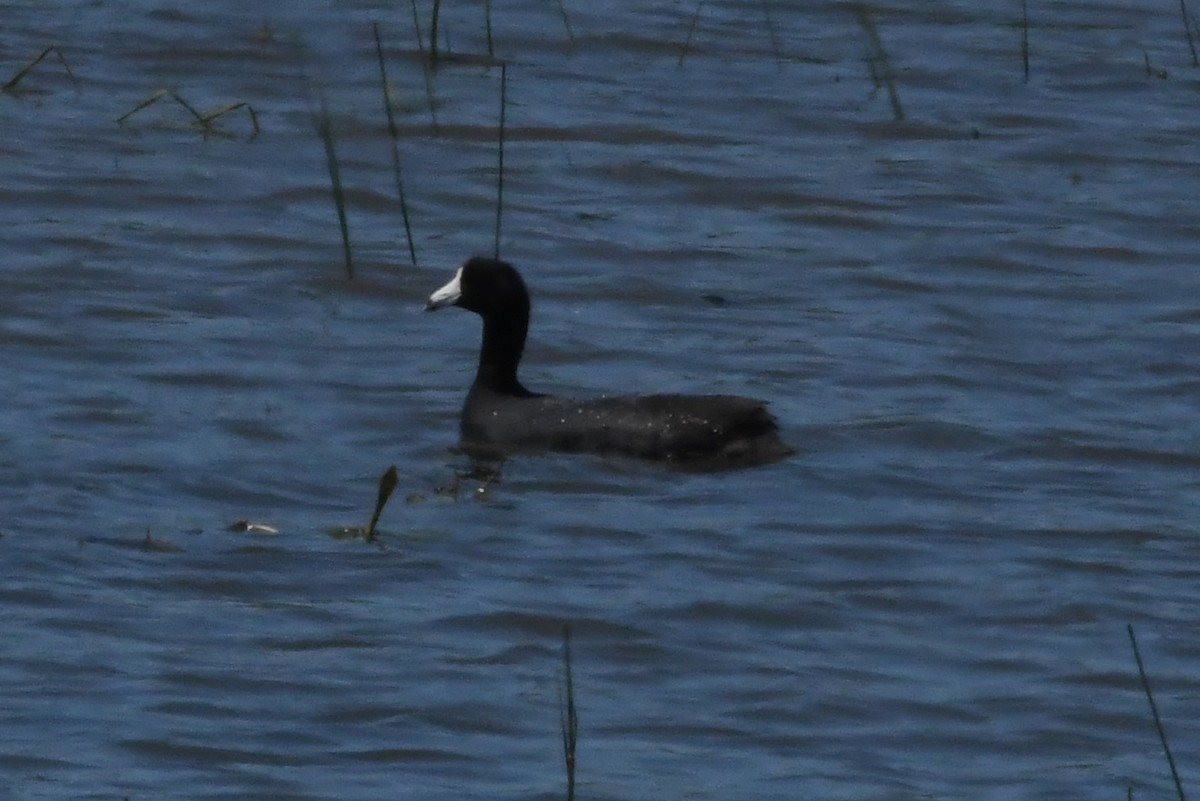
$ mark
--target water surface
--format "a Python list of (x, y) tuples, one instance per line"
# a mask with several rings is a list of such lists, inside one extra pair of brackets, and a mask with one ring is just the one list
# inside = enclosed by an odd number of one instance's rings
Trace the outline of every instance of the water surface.
[[(558, 798), (564, 790), (558, 729), (561, 625), (573, 625), (581, 798), (842, 799), (1139, 797), (1173, 792), (1124, 630), (1135, 625), (1187, 788), (1197, 786), (1200, 471), (1197, 84), (1177, 10), (1131, 3), (1030, 5), (1030, 78), (1022, 74), (1020, 8), (983, 10), (966, 3), (871, 5), (905, 119), (897, 120), (861, 21), (846, 4), (704, 3), (678, 3), (566, 5), (519, 3), (493, 9), (494, 56), (509, 63), (502, 254), (523, 268), (536, 304), (524, 380), (544, 392), (734, 392), (768, 399), (798, 455), (762, 469), (695, 476), (633, 462), (549, 455), (515, 458), (485, 487), (454, 448), (458, 410), (474, 370), (479, 322), (461, 311), (424, 316), (420, 304), (467, 255), (493, 249), (499, 80), (480, 8), (443, 8), (443, 64), (426, 78), (409, 8), (314, 1), (267, 13), (245, 4), (22, 4), (9, 9), (1, 51), (4, 79), (48, 45), (60, 47), (78, 82), (51, 55), (0, 100), (5, 129), (0, 194), (0, 340), (8, 389), (0, 430), (0, 594), (7, 622), (0, 668), (0, 789), (11, 799)], [(323, 92), (333, 120), (357, 272), (347, 280), (313, 104)], [(408, 263), (370, 23), (383, 33), (418, 267)], [(394, 462), (402, 479), (377, 545), (329, 536), (332, 528), (366, 523), (380, 472)], [(114, 122), (164, 86), (203, 112), (240, 102), (255, 108), (260, 134), (242, 109), (204, 133), (169, 99)], [(227, 531), (240, 518), (278, 527), (275, 537)]]

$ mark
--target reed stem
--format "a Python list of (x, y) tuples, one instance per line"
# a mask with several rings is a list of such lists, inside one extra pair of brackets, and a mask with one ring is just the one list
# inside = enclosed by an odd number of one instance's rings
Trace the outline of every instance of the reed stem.
[(1158, 735), (1166, 757), (1171, 774), (1175, 784), (1179, 801), (1186, 801), (1184, 791), (1156, 704), (1148, 679), (1132, 625), (1127, 623), (1127, 629), (1143, 689), (1147, 698)]
[(579, 722), (574, 697), (571, 650), (571, 632), (569, 624), (564, 624), (563, 633), (564, 688), (561, 703), (560, 722), (567, 779), (566, 801), (573, 801), (575, 786), (576, 758)]
[(410, 256), (413, 266), (418, 265), (402, 177), (402, 168), (398, 142), (399, 137), (390, 98), (389, 86), (378, 23), (372, 23), (383, 93), (383, 101), (391, 144), (393, 172)]
[(432, 11), (430, 41), (430, 62), (432, 67), (436, 69), (439, 57), (438, 34), (441, 0), (433, 0)]
[(767, 28), (773, 52), (777, 62), (782, 66), (783, 60), (782, 50), (774, 23), (767, 0), (762, 0), (761, 4), (764, 18)]
[(1186, 0), (1180, 0), (1180, 8), (1185, 34), (1192, 60), (1192, 67), (1200, 66), (1200, 58), (1198, 58), (1197, 48), (1194, 40), (1193, 27), (1186, 5)]
[(1028, 0), (1022, 0), (1022, 27), (1021, 48), (1024, 82), (1028, 83), (1030, 77), (1029, 42), (1029, 25), (1027, 4)]
[(865, 3), (857, 3), (854, 7), (855, 12), (871, 46), (872, 54), (870, 60), (872, 73), (877, 79), (882, 81), (887, 90), (890, 104), (892, 108), (894, 119), (898, 122), (904, 121), (905, 115), (898, 94), (890, 61), (874, 22), (869, 6)]
[(494, 58), (493, 25), (492, 24), (492, 0), (485, 0), (484, 5), (486, 38), (488, 55), (490, 59)]
[(411, 5), (414, 29), (418, 49), (428, 105), (430, 110), (431, 122), (434, 134), (438, 133), (438, 123), (429, 63), (425, 56), (423, 37), (416, 0), (411, 0)]
[(500, 254), (502, 210), (503, 206), (505, 135), (506, 125), (506, 104), (507, 64), (502, 62), (501, 67), (500, 98), (500, 105), (498, 135), (497, 199), (496, 204), (495, 234), (494, 245), (494, 257), (499, 260)]
[(704, 4), (704, 0), (698, 0), (696, 8), (690, 20), (687, 34), (680, 53), (678, 64), (681, 68), (685, 58), (689, 51), (690, 45), (696, 29), (702, 8)]
[(558, 0), (558, 7), (568, 38), (569, 43), (573, 46), (574, 44), (574, 36), (573, 31), (565, 4), (565, 0)]
[(316, 127), (325, 149), (327, 169), (330, 177), (333, 198), (341, 232), (345, 267), (348, 279), (354, 279), (354, 273), (344, 191), (340, 176), (340, 170), (336, 152), (331, 119), (324, 97), (322, 97), (315, 118)]

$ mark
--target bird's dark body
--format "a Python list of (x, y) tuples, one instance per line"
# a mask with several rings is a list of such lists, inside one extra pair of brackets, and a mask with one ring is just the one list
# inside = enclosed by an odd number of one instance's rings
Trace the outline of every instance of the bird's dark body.
[(778, 460), (792, 451), (779, 437), (777, 424), (761, 401), (739, 396), (668, 394), (602, 396), (592, 400), (530, 393), (518, 380), (517, 373), (528, 329), (530, 305), (524, 282), (513, 267), (496, 259), (473, 258), (464, 264), (453, 280), (430, 297), (428, 309), (454, 304), (478, 313), (484, 321), (479, 367), (461, 415), (461, 438), (465, 449), (495, 454), (514, 450), (542, 450), (621, 455), (704, 468), (760, 464)]

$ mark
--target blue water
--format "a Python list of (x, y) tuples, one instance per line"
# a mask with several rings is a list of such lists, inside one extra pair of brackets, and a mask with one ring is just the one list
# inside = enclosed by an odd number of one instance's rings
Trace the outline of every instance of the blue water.
[[(536, 310), (522, 380), (543, 392), (732, 392), (767, 399), (798, 454), (774, 466), (721, 474), (682, 474), (636, 462), (556, 455), (514, 457), (488, 482), (456, 451), (457, 417), (478, 354), (478, 319), (455, 310), (426, 316), (420, 306), (466, 256), (494, 248), (499, 70), (489, 59), (482, 7), (443, 8), (441, 66), (426, 74), (407, 5), (305, 2), (270, 11), (242, 4), (24, 4), (7, 10), (0, 80), (55, 44), (77, 82), (53, 53), (0, 98), (1, 349), (7, 385), (0, 431), (0, 588), (6, 623), (0, 668), (0, 796), (15, 799), (228, 799), (561, 798), (565, 788), (559, 731), (562, 625), (572, 626), (580, 798), (793, 799), (1173, 797), (1174, 789), (1138, 679), (1125, 625), (1134, 625), (1186, 789), (1200, 781), (1199, 607), (1200, 275), (1196, 77), (1176, 7), (1030, 5), (1030, 79), (1022, 74), (1020, 10), (892, 1), (869, 9), (894, 75), (899, 121), (860, 19), (844, 4), (730, 2), (575, 5), (520, 3), (492, 9), (495, 57), (508, 63), (502, 254), (525, 272)], [(323, 151), (311, 115), (323, 95), (333, 121), (356, 272), (347, 279)], [(408, 261), (370, 23), (380, 22), (418, 266)], [(401, 479), (374, 544), (338, 533), (368, 520), (379, 475), (393, 463)], [(164, 87), (201, 112), (247, 104), (205, 130), (170, 96), (115, 122)], [(275, 528), (278, 534), (229, 531), (240, 519)]]

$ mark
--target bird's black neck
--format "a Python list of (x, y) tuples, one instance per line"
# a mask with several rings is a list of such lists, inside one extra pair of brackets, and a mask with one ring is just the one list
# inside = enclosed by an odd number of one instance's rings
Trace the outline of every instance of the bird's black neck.
[(508, 311), (503, 317), (495, 315), (484, 315), (482, 345), (478, 370), (475, 380), (475, 386), (510, 395), (527, 396), (532, 394), (521, 385), (517, 378), (517, 371), (522, 356), (528, 330), (529, 312), (527, 308)]

